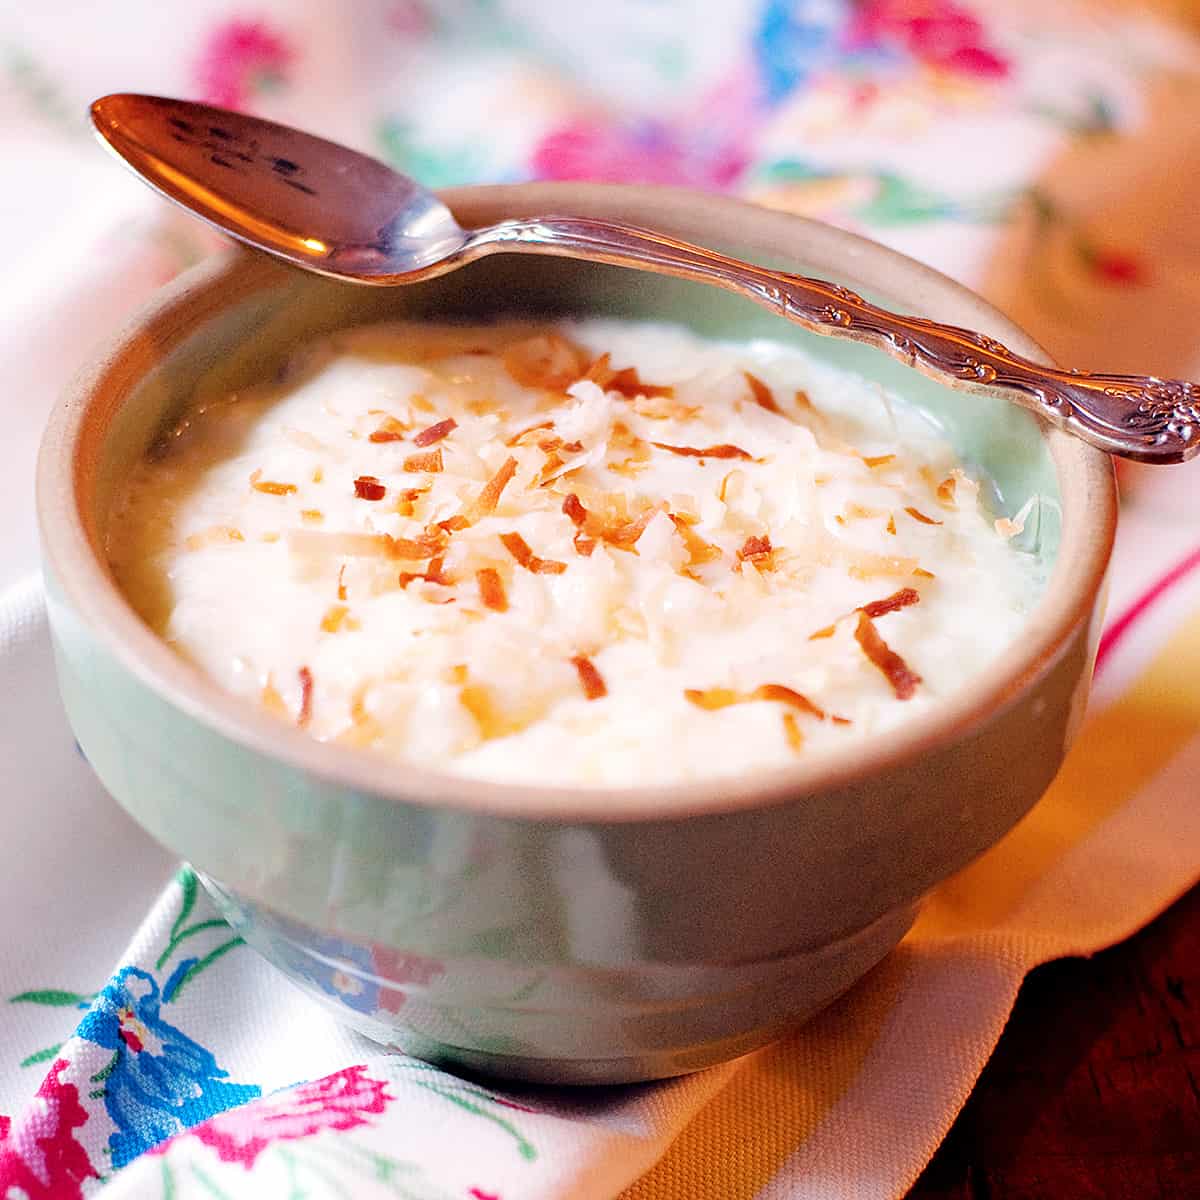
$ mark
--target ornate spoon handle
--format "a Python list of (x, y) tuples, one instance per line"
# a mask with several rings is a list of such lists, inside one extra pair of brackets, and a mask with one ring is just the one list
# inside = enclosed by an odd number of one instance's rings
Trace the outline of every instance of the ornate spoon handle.
[(694, 279), (739, 293), (818, 334), (864, 342), (883, 350), (933, 378), (959, 389), (1003, 395), (1104, 451), (1143, 462), (1176, 463), (1200, 454), (1200, 384), (1179, 380), (1073, 371), (1038, 365), (983, 334), (881, 309), (840, 285), (757, 267), (645, 229), (585, 218), (547, 217), (511, 220), (473, 233), (457, 257), (472, 258), (496, 251), (523, 251), (569, 256)]

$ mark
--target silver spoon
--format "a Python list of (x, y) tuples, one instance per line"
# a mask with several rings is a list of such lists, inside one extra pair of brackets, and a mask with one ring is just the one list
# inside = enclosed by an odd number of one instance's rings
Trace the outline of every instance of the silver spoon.
[(1104, 451), (1145, 462), (1175, 463), (1200, 454), (1200, 384), (1153, 377), (1097, 374), (1046, 367), (1019, 356), (984, 334), (880, 309), (841, 285), (761, 268), (648, 230), (608, 221), (563, 215), (507, 220), (483, 229), (463, 230), (436, 196), (377, 160), (289, 127), (195, 103), (133, 94), (115, 94), (96, 101), (90, 110), (95, 128), (112, 149), (151, 186), (231, 236), (301, 268), (356, 283), (394, 286), (445, 273), (490, 253), (517, 252), (567, 256), (688, 278), (741, 294), (815, 333), (869, 343), (955, 389), (1001, 394)]

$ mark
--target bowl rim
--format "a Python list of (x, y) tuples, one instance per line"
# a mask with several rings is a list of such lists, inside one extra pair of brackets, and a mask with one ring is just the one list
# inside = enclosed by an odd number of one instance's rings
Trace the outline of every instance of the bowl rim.
[[(952, 696), (864, 745), (828, 751), (791, 764), (697, 782), (612, 787), (503, 783), (426, 768), (375, 753), (318, 741), (219, 687), (145, 626), (117, 587), (90, 529), (86, 513), (88, 485), (106, 433), (122, 399), (162, 354), (187, 339), (189, 329), (295, 271), (255, 253), (236, 249), (192, 268), (154, 295), (76, 377), (51, 414), (39, 451), (36, 493), (43, 557), (76, 613), (118, 663), (174, 707), (242, 747), (338, 787), (403, 804), (471, 811), (503, 818), (595, 823), (667, 820), (774, 806), (858, 783), (959, 741), (1008, 706), (1051, 669), (1090, 616), (1103, 586), (1116, 528), (1117, 498), (1113, 467), (1106, 454), (1039, 420), (1061, 490), (1063, 519), (1059, 553), (1044, 593), (1027, 618), (1015, 653), (1005, 654)], [(841, 229), (739, 200), (684, 189), (614, 184), (548, 184), (482, 185), (448, 190), (442, 195), (464, 222), (552, 211), (607, 213), (647, 225), (674, 218), (704, 225), (718, 242), (728, 230), (751, 220), (772, 246), (847, 261), (847, 275), (901, 273), (907, 296), (919, 291), (924, 310), (930, 298), (956, 322), (985, 330), (1031, 358), (1051, 362), (1044, 350), (997, 310), (961, 284), (896, 251)]]

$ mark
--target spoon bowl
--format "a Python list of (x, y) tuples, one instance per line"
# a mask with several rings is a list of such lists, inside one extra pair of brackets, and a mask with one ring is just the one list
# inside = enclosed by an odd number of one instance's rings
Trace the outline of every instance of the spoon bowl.
[(739, 293), (820, 335), (866, 342), (961, 390), (1000, 394), (1102, 450), (1139, 461), (1175, 464), (1200, 454), (1200, 386), (1188, 381), (1065, 370), (1038, 364), (983, 333), (880, 309), (843, 285), (762, 268), (656, 232), (615, 221), (552, 214), (464, 230), (441, 200), (410, 178), (361, 153), (285, 126), (191, 102), (119, 93), (93, 103), (92, 122), (109, 147), (158, 191), (233, 237), (304, 269), (360, 284), (399, 285), (442, 274), (493, 252), (518, 252), (566, 256), (688, 278)]

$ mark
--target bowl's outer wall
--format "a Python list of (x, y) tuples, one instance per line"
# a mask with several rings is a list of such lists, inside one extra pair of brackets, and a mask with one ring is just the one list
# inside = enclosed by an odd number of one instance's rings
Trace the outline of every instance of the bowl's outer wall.
[[(424, 1053), (528, 1078), (614, 1080), (668, 1074), (738, 1053), (824, 1004), (878, 960), (905, 931), (919, 896), (993, 843), (1037, 800), (1056, 773), (1083, 709), (1098, 620), (1095, 608), (1029, 682), (967, 736), (868, 778), (768, 807), (630, 822), (531, 820), (356, 791), (258, 752), (187, 714), (127, 668), (80, 615), (48, 561), (48, 605), (64, 702), (79, 743), (109, 791), (152, 834), (212, 878), (217, 895), (248, 938), (294, 976), (328, 992), (316, 961), (407, 997), (402, 1018), (347, 1001), (367, 1030)], [(399, 304), (443, 310), (450, 296), (495, 295), (480, 279), (506, 280), (508, 304), (538, 304), (584, 280), (589, 295), (613, 287), (659, 308), (668, 292), (673, 316), (685, 317), (690, 285), (625, 275), (610, 270), (505, 258), (417, 290), (386, 293), (344, 288), (254, 262), (232, 270), (241, 290), (214, 320), (146, 353), (152, 366), (95, 418), (107, 422), (86, 503), (90, 536), (101, 544), (113, 482), (197, 386), (218, 387), (269, 369), (272, 349), (302, 331), (395, 312)], [(1023, 486), (1055, 495), (1053, 472), (1034, 423), (1010, 410), (1006, 432), (1026, 473)], [(746, 305), (720, 296), (731, 325), (745, 318)], [(864, 266), (865, 278), (846, 270), (849, 282), (885, 290)], [(414, 975), (395, 968), (397, 958), (428, 965)]]

